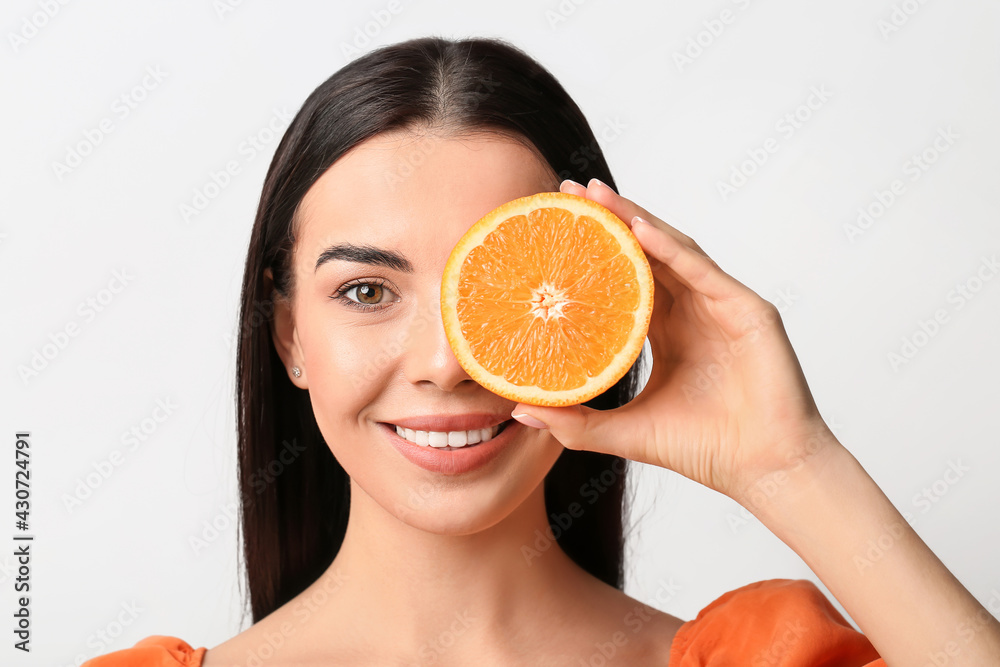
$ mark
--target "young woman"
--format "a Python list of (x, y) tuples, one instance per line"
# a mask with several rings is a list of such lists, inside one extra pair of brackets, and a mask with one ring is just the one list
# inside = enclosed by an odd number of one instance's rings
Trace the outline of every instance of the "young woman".
[[(584, 115), (550, 73), (522, 52), (500, 40), (422, 38), (382, 48), (349, 63), (311, 94), (285, 134), (269, 168), (251, 238), (243, 283), (237, 386), (242, 535), (253, 627), (209, 650), (163, 634), (85, 663), (91, 667), (123, 665), (560, 665), (875, 665), (994, 664), (1000, 659), (1000, 625), (929, 550), (819, 415), (775, 307), (720, 269), (692, 239), (619, 194)], [(598, 201), (628, 223), (650, 260), (657, 283), (649, 340), (653, 362), (648, 382), (637, 397), (638, 364), (609, 391), (581, 406), (551, 408), (514, 404), (477, 385), (459, 366), (444, 335), (439, 306), (441, 275), (450, 251), (468, 228), (489, 210), (518, 197), (558, 189)], [(811, 582), (775, 578), (730, 591), (685, 622), (623, 594), (623, 503), (628, 460), (663, 466), (737, 500), (804, 559), (859, 624), (856, 632)], [(465, 432), (468, 446), (438, 450), (433, 466), (411, 463), (406, 431)], [(572, 517), (553, 542), (543, 542), (553, 516)], [(696, 382), (699, 370), (722, 359), (710, 384)], [(475, 449), (494, 437), (488, 458)]]

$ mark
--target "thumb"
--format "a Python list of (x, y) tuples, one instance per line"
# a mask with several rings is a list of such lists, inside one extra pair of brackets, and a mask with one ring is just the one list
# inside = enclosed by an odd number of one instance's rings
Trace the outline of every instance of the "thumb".
[[(568, 449), (607, 452), (606, 446), (615, 440), (600, 432), (607, 416), (600, 411), (580, 404), (561, 407), (547, 407), (518, 403), (512, 411), (511, 416), (521, 423), (533, 428), (549, 430), (556, 439)], [(599, 442), (601, 449), (594, 447)]]

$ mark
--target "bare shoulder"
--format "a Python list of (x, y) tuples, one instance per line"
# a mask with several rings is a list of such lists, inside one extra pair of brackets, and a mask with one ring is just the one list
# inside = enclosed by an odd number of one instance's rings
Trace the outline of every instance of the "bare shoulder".
[(289, 658), (288, 653), (290, 648), (295, 646), (294, 629), (278, 610), (245, 630), (216, 646), (208, 649), (204, 656), (200, 667), (244, 667), (249, 664), (268, 664), (270, 658), (282, 653), (284, 658)]
[[(674, 638), (685, 621), (638, 600), (615, 588), (592, 579), (582, 586), (579, 598), (552, 608), (548, 617), (561, 621), (552, 625), (537, 646), (530, 647), (534, 665), (563, 664), (569, 656), (577, 664), (667, 665)], [(334, 655), (344, 664), (366, 665), (387, 646), (370, 642), (363, 632), (349, 632), (342, 636), (329, 630), (310, 632), (296, 614), (294, 606), (285, 605), (244, 631), (206, 652), (200, 667), (244, 667), (248, 664), (267, 664), (279, 655), (283, 664), (305, 666), (329, 664), (329, 656)], [(333, 623), (332, 627), (340, 628), (350, 625), (349, 615), (337, 617), (344, 623)]]
[(249, 648), (254, 644), (253, 637), (258, 636), (259, 624), (256, 624), (214, 647), (210, 647), (203, 656), (201, 667), (232, 667), (247, 659), (252, 652)]
[[(255, 664), (283, 664), (305, 667), (329, 664), (329, 656), (334, 655), (345, 660), (345, 664), (371, 664), (365, 657), (372, 648), (363, 643), (363, 639), (349, 633), (342, 637), (337, 633), (329, 630), (318, 630), (310, 621), (313, 615), (307, 607), (301, 603), (301, 596), (287, 603), (242, 632), (214, 647), (210, 647), (204, 655), (200, 667), (244, 667)], [(342, 628), (343, 616), (330, 627)]]
[(666, 665), (669, 657), (674, 638), (680, 628), (686, 621), (635, 599), (620, 591), (614, 590), (615, 602), (606, 608), (615, 610), (604, 617), (609, 626), (602, 633), (604, 639), (590, 644), (610, 663), (613, 657), (603, 653), (612, 653), (622, 664), (647, 665)]

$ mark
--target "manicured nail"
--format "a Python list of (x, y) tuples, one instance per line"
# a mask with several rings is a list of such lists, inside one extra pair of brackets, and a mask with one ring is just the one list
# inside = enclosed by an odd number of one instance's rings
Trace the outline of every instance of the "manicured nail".
[(595, 177), (591, 179), (588, 185), (592, 185), (595, 183), (608, 189), (612, 189), (610, 187)]
[(577, 182), (570, 179), (564, 179), (561, 185), (567, 183), (583, 188), (582, 184), (578, 183)]
[(632, 218), (632, 224), (633, 230), (636, 223), (641, 223), (646, 225), (652, 227), (651, 223), (650, 223), (637, 215)]
[(512, 414), (512, 417), (521, 423), (528, 426), (539, 429), (547, 429), (548, 427), (546, 424), (528, 414), (525, 413), (521, 414)]

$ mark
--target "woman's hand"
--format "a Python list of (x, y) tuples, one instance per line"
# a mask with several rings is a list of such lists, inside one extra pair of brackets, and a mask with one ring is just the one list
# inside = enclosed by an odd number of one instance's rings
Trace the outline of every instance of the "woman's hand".
[[(527, 413), (543, 421), (556, 439), (569, 449), (602, 452), (668, 468), (726, 495), (752, 511), (770, 531), (796, 552), (838, 599), (888, 665), (925, 664), (928, 656), (960, 656), (956, 665), (996, 664), (1000, 649), (1000, 625), (937, 558), (854, 457), (836, 439), (819, 414), (775, 307), (719, 268), (693, 240), (593, 179), (587, 188), (567, 181), (559, 189), (599, 202), (629, 224), (649, 260), (655, 280), (653, 312), (648, 335), (654, 360), (649, 379), (641, 394), (622, 408), (601, 411), (579, 405), (557, 408), (518, 404), (511, 414)], [(651, 223), (650, 228), (633, 220), (637, 215)]]
[[(569, 449), (607, 453), (668, 468), (728, 496), (752, 510), (785, 475), (841, 446), (821, 418), (775, 306), (723, 271), (693, 240), (594, 178), (587, 187), (565, 180), (559, 189), (596, 201), (630, 224), (651, 265), (655, 281), (654, 305), (648, 334), (653, 360), (650, 379), (638, 397), (616, 410), (596, 410), (585, 406), (543, 407), (519, 403), (511, 414), (528, 414), (542, 421), (556, 439)], [(633, 222), (636, 215), (652, 224)]]

